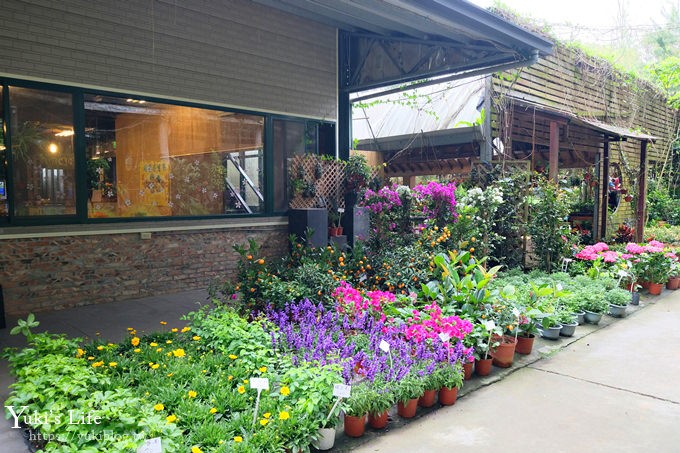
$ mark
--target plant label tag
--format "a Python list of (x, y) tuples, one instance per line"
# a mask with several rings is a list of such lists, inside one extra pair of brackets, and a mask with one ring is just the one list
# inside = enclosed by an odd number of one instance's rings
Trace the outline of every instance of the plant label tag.
[(440, 332), (439, 335), (440, 340), (444, 343), (448, 342), (450, 339), (451, 338), (449, 334), (444, 332)]
[(390, 345), (387, 341), (383, 340), (381, 340), (380, 344), (379, 342), (379, 347), (382, 351), (387, 352), (391, 351), (390, 350)]
[(351, 387), (350, 385), (338, 384), (334, 384), (333, 391), (333, 395), (334, 397), (343, 398), (349, 398), (351, 394)]
[(147, 439), (136, 451), (136, 453), (162, 453), (162, 445), (160, 436), (155, 438)]
[(269, 390), (269, 382), (268, 378), (251, 378), (250, 381), (250, 387), (254, 389), (263, 390)]

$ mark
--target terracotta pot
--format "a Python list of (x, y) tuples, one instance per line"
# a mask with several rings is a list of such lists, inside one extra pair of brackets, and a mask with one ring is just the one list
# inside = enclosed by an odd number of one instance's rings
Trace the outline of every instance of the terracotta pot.
[(517, 343), (515, 347), (515, 352), (526, 355), (531, 353), (535, 339), (535, 335), (531, 334), (528, 336), (517, 336)]
[(670, 290), (677, 290), (680, 286), (680, 277), (671, 277), (666, 284), (666, 288)]
[(352, 437), (361, 437), (365, 431), (366, 415), (360, 416), (360, 417), (345, 415), (344, 420), (344, 432), (347, 436)]
[(418, 405), (422, 407), (427, 408), (432, 407), (435, 403), (437, 391), (435, 388), (430, 390), (425, 390), (423, 395), (418, 399)]
[(648, 291), (650, 295), (660, 295), (662, 291), (663, 287), (663, 284), (659, 283), (650, 283), (649, 286)]
[(341, 236), (343, 233), (343, 227), (336, 227), (336, 236)]
[(447, 406), (454, 405), (456, 401), (458, 392), (458, 388), (454, 387), (455, 388), (448, 388), (444, 387), (439, 390), (439, 397), (438, 399), (440, 404)]
[(380, 414), (368, 414), (368, 423), (371, 428), (377, 429), (381, 429), (385, 428), (388, 422), (388, 411), (386, 410)]
[(499, 345), (491, 350), (490, 354), (493, 359), (493, 365), (500, 367), (507, 368), (511, 366), (513, 361), (516, 344), (515, 337), (505, 335), (502, 338), (497, 336), (491, 341), (500, 341)]
[(472, 376), (473, 370), (473, 362), (468, 362), (464, 364), (463, 363), (464, 376), (464, 380), (470, 380)]
[(475, 373), (479, 376), (486, 376), (490, 374), (493, 360), (492, 358), (485, 359), (475, 360)]
[(397, 406), (398, 410), (398, 415), (404, 418), (412, 418), (415, 416), (418, 403), (418, 398), (415, 398), (408, 401), (406, 405), (401, 402), (399, 402)]

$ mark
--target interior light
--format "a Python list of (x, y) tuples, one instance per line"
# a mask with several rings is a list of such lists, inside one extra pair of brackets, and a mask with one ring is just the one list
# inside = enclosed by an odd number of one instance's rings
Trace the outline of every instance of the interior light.
[(58, 151), (58, 146), (54, 143), (50, 143), (48, 146), (48, 151), (53, 154), (57, 153)]
[(64, 130), (55, 134), (55, 136), (62, 137), (67, 137), (72, 136), (74, 135), (74, 131), (71, 129), (66, 129), (68, 130)]

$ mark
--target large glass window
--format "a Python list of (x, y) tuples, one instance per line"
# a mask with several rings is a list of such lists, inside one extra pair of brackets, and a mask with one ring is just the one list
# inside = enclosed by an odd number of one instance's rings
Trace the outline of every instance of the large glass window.
[(73, 115), (71, 94), (11, 86), (9, 90), (10, 102), (10, 131), (11, 131), (14, 214), (20, 217), (29, 216), (72, 215), (76, 214), (75, 201), (75, 161), (73, 143)]
[(0, 222), (6, 221), (9, 214), (8, 199), (8, 190), (7, 153), (5, 137), (6, 137), (6, 126), (4, 122), (4, 108), (3, 95), (4, 91), (2, 85), (0, 85)]
[(264, 210), (263, 187), (263, 154), (264, 118), (260, 116), (164, 104), (129, 98), (120, 98), (95, 95), (85, 95), (85, 122), (88, 198), (88, 218), (122, 217), (220, 215), (232, 213), (256, 213)]

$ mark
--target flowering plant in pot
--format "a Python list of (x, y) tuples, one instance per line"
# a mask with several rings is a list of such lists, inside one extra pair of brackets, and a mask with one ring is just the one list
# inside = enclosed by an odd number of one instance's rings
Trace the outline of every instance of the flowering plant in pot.
[(367, 408), (368, 416), (368, 422), (371, 427), (377, 429), (382, 429), (387, 425), (388, 419), (388, 411), (395, 403), (395, 395), (391, 388), (391, 383), (386, 380), (383, 376), (377, 376), (369, 385), (371, 395), (369, 399)]
[(363, 435), (365, 430), (366, 415), (369, 411), (371, 398), (375, 397), (368, 381), (364, 381), (361, 383), (353, 386), (350, 397), (344, 401), (343, 410), (345, 415), (344, 420), (344, 431), (347, 436), (352, 437), (359, 437)]
[(437, 365), (437, 366), (432, 374), (435, 387), (439, 389), (439, 402), (443, 405), (453, 405), (457, 397), (457, 393), (463, 384), (463, 372), (461, 363), (457, 360), (455, 363), (443, 362)]
[(426, 383), (422, 376), (413, 367), (409, 372), (395, 382), (393, 388), (395, 399), (398, 404), (398, 414), (405, 418), (412, 418), (415, 414), (418, 398), (424, 393)]

